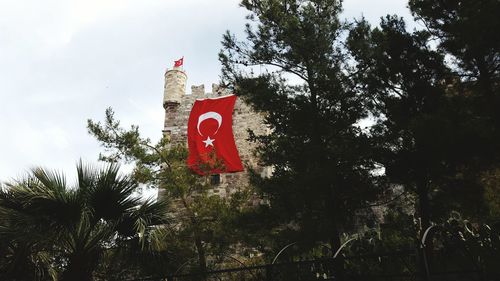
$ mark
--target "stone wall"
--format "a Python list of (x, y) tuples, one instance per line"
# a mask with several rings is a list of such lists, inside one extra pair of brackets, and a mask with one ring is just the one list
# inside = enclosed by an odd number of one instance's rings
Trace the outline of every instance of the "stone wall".
[[(249, 141), (249, 134), (248, 130), (253, 130), (257, 135), (265, 133), (267, 129), (264, 123), (263, 115), (254, 111), (238, 97), (235, 105), (233, 115), (233, 133), (240, 157), (245, 166), (245, 171), (236, 173), (226, 174), (220, 174), (220, 183), (213, 188), (210, 192), (217, 194), (223, 197), (227, 196), (238, 190), (248, 187), (248, 178), (249, 180), (248, 168), (252, 168), (263, 175), (269, 174), (269, 169), (260, 167), (257, 158), (254, 154), (255, 144)], [(216, 84), (212, 84), (212, 88), (210, 92), (205, 92), (205, 85), (195, 86), (191, 86), (191, 93), (182, 96), (179, 103), (168, 103), (164, 104), (165, 110), (164, 134), (167, 135), (173, 144), (187, 143), (187, 125), (190, 112), (195, 100), (202, 98), (209, 98), (227, 95), (231, 93), (223, 89)]]

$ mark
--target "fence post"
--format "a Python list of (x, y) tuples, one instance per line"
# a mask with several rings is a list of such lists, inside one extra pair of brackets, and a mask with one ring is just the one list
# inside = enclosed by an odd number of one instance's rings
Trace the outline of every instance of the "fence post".
[(265, 268), (266, 281), (273, 281), (273, 277), (272, 274), (273, 264), (267, 264)]

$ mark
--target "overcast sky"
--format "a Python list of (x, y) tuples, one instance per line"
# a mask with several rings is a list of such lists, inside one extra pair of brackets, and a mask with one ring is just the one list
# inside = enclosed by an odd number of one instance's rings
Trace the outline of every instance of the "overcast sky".
[[(184, 67), (188, 75), (188, 89), (193, 85), (205, 84), (207, 89), (219, 79), (220, 67), (217, 59), (222, 34), (227, 30), (240, 34), (244, 26), (246, 11), (234, 0), (0, 0), (0, 181), (7, 181), (22, 176), (30, 167), (42, 166), (63, 171), (73, 178), (75, 164), (78, 159), (94, 163), (101, 148), (97, 142), (87, 134), (86, 123), (87, 118), (102, 120), (106, 107), (113, 106), (117, 117), (124, 125), (137, 124), (144, 135), (156, 140), (161, 136), (164, 112), (162, 107), (163, 75), (166, 68), (172, 66), (174, 60), (184, 55)], [(410, 19), (405, 0), (344, 0), (344, 18), (365, 17), (374, 24), (379, 23), (379, 17), (391, 13)]]

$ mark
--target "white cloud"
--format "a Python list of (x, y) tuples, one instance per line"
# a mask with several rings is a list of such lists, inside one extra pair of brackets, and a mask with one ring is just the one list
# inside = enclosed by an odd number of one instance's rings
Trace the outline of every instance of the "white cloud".
[[(220, 69), (217, 59), (222, 34), (227, 30), (241, 34), (244, 27), (246, 11), (239, 7), (237, 0), (59, 0), (0, 0), (0, 181), (17, 176), (30, 167), (38, 165), (65, 171), (71, 177), (74, 173), (75, 162), (81, 157), (90, 162), (96, 161), (100, 146), (87, 133), (85, 121), (89, 118), (101, 120), (107, 107), (111, 105), (124, 125), (138, 124), (147, 137), (159, 139), (163, 125), (163, 75), (166, 67), (170, 67), (175, 59), (185, 55), (185, 68), (188, 74), (188, 92), (191, 84), (205, 84), (208, 90), (212, 82), (217, 82)], [(346, 0), (345, 5), (345, 17), (359, 17), (363, 10), (368, 19), (388, 13), (407, 13), (402, 1), (388, 0), (374, 1)]]
[(225, 0), (196, 1), (132, 0), (23, 0), (0, 0), (0, 180), (5, 180), (18, 175), (30, 167), (40, 165), (73, 174), (75, 162), (81, 157), (94, 162), (101, 147), (88, 135), (85, 127), (87, 118), (102, 119), (106, 107), (112, 106), (124, 125), (138, 124), (145, 135), (153, 139), (160, 138), (163, 124), (162, 96), (163, 92), (163, 71), (180, 56), (186, 56), (185, 65), (193, 84), (216, 82), (219, 71), (217, 56), (221, 34), (227, 29), (242, 28), (245, 12), (238, 8), (237, 1)]
[(416, 25), (412, 18), (409, 10), (407, 7), (407, 1), (397, 0), (379, 0), (375, 1), (359, 0), (345, 0), (343, 3), (343, 13), (344, 17), (350, 20), (355, 19), (360, 19), (362, 16), (374, 26), (379, 24), (381, 17), (385, 17), (387, 15), (397, 15), (404, 18), (410, 28), (416, 27)]

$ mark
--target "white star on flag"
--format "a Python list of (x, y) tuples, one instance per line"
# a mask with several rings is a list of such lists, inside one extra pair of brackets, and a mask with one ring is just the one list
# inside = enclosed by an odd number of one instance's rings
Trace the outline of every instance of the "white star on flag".
[(214, 146), (213, 143), (215, 139), (210, 139), (209, 135), (206, 140), (205, 140), (201, 142), (205, 143), (205, 147), (212, 146)]

